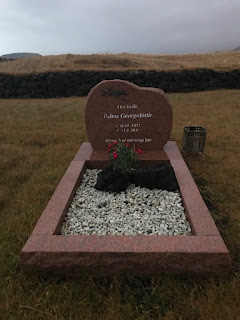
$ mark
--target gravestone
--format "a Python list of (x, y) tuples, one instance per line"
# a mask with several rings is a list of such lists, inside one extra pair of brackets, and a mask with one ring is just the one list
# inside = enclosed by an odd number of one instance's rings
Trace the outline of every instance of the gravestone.
[(172, 126), (172, 107), (164, 93), (161, 89), (151, 88), (143, 88), (129, 82), (121, 80), (105, 80), (96, 85), (89, 93), (86, 106), (85, 120), (88, 137), (94, 151), (101, 151), (106, 150), (106, 146), (116, 140), (133, 144), (137, 148), (144, 150), (162, 150), (169, 138)]

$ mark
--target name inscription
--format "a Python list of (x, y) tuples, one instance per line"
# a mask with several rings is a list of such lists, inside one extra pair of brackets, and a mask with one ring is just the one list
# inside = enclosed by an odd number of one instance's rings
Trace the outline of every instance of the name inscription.
[(146, 113), (130, 114), (123, 113), (119, 114), (112, 114), (114, 113), (107, 114), (105, 113), (103, 117), (105, 119), (115, 119), (122, 118), (126, 119), (126, 118), (130, 119), (145, 118), (150, 118), (152, 117), (152, 113)]
[[(128, 113), (126, 112), (129, 111), (134, 110), (134, 111), (140, 107), (136, 104), (135, 103), (131, 104), (118, 104), (114, 107), (119, 111), (125, 111), (121, 113), (104, 113), (103, 115), (103, 119), (107, 119), (111, 120), (116, 119), (128, 120), (143, 119), (149, 119), (153, 117), (153, 114), (150, 112)], [(127, 123), (121, 122), (115, 125), (115, 131), (118, 136), (119, 133), (123, 134), (127, 134), (136, 133), (140, 134), (140, 128), (143, 129), (143, 124), (137, 123)], [(140, 137), (132, 138), (121, 138), (117, 137), (114, 139), (110, 138), (106, 138), (105, 142), (108, 143), (113, 143), (115, 140), (120, 141), (126, 143), (143, 143), (143, 144), (152, 142), (152, 138), (144, 138)]]

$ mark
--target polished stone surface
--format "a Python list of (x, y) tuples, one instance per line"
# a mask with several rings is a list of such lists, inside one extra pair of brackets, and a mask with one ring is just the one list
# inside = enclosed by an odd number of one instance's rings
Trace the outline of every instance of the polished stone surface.
[(96, 85), (89, 93), (86, 106), (85, 119), (88, 138), (94, 150), (99, 151), (103, 151), (107, 149), (108, 144), (116, 140), (120, 140), (143, 150), (161, 150), (168, 140), (172, 127), (172, 107), (165, 94), (161, 89), (140, 87), (130, 82), (121, 80), (105, 80)]

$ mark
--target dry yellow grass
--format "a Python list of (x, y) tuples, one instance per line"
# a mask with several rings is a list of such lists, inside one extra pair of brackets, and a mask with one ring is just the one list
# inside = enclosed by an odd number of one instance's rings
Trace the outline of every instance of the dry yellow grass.
[(141, 69), (148, 70), (153, 70), (162, 71), (203, 68), (207, 68), (217, 70), (231, 70), (240, 68), (240, 51), (233, 52), (228, 51), (224, 52), (220, 52), (204, 54), (170, 55), (152, 55), (130, 54), (125, 53), (119, 54), (103, 54), (81, 55), (74, 55), (70, 54), (35, 57), (0, 63), (0, 73), (17, 74), (29, 74), (49, 72), (58, 72), (84, 70), (137, 70)]
[(240, 248), (239, 185), (240, 152), (239, 145), (239, 112), (240, 90), (223, 90), (211, 92), (168, 95), (174, 107), (174, 120), (171, 139), (176, 140), (181, 149), (183, 127), (189, 125), (202, 125), (208, 131), (204, 156), (185, 156), (186, 161), (197, 181), (201, 191), (217, 204), (217, 209), (211, 212), (232, 256), (234, 269), (226, 278), (220, 279), (208, 278), (204, 280), (169, 276), (162, 276), (154, 279), (120, 278), (97, 279), (93, 278), (66, 279), (52, 278), (46, 279), (22, 274), (18, 264), (20, 250), (31, 233), (38, 219), (66, 169), (82, 142), (87, 140), (84, 122), (84, 111), (86, 98), (41, 99), (29, 100), (0, 100), (0, 256), (0, 319), (9, 319), (50, 320), (54, 319), (99, 320), (148, 320), (152, 319), (173, 320), (239, 320), (240, 276), (239, 246)]

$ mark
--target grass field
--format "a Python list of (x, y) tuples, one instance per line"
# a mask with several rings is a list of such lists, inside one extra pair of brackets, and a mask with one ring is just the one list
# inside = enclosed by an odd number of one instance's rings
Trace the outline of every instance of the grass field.
[(17, 74), (30, 74), (47, 72), (83, 70), (137, 70), (141, 69), (148, 70), (166, 71), (187, 69), (206, 68), (216, 70), (231, 70), (240, 68), (240, 51), (225, 51), (223, 52), (219, 52), (203, 54), (169, 55), (153, 55), (129, 54), (125, 53), (119, 54), (103, 54), (81, 55), (76, 55), (68, 54), (26, 58), (13, 61), (5, 62), (0, 62), (0, 73)]
[(224, 90), (211, 92), (167, 95), (174, 106), (174, 122), (171, 139), (176, 141), (181, 149), (183, 126), (200, 125), (207, 129), (207, 139), (204, 156), (184, 157), (204, 197), (211, 205), (211, 213), (230, 252), (233, 260), (233, 269), (227, 277), (220, 279), (197, 279), (167, 275), (152, 279), (130, 278), (90, 278), (69, 279), (51, 278), (45, 279), (22, 274), (18, 263), (20, 251), (31, 233), (38, 219), (66, 169), (83, 141), (87, 140), (84, 122), (84, 110), (86, 98), (71, 98), (40, 100), (0, 100), (0, 284), (0, 318), (5, 320), (10, 319), (82, 319), (121, 320), (125, 319), (206, 320), (239, 320), (240, 280), (240, 262), (239, 171), (240, 166), (239, 133), (239, 112), (240, 90)]

